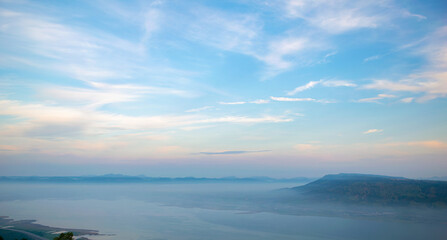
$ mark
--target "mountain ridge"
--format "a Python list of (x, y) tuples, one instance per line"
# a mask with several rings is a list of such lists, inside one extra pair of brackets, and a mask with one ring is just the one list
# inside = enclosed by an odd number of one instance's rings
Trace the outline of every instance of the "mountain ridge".
[(413, 204), (421, 204), (435, 206), (447, 206), (447, 182), (443, 181), (425, 180), (419, 180), (400, 177), (395, 177), (378, 175), (358, 174), (343, 173), (341, 174), (331, 174), (302, 186), (291, 188), (294, 191), (301, 194), (308, 200), (316, 199), (326, 201), (344, 202), (351, 203), (383, 204), (387, 205), (400, 204), (410, 205)]

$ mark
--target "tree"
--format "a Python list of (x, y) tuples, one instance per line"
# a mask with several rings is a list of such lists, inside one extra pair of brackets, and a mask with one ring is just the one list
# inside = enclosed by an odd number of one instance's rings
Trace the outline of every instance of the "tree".
[(62, 233), (57, 237), (56, 237), (52, 240), (73, 240), (73, 233), (71, 232), (65, 232), (67, 233)]

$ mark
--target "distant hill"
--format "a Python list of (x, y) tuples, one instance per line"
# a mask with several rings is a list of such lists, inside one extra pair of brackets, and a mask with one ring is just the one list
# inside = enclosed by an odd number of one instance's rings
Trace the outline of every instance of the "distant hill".
[(355, 174), (338, 174), (334, 175), (327, 175), (320, 179), (302, 186), (292, 188), (293, 191), (303, 194), (304, 198), (311, 200), (354, 203), (360, 203), (393, 205), (394, 204), (399, 205), (403, 204), (405, 205), (420, 204), (434, 206), (447, 206), (447, 182), (443, 181), (421, 180), (408, 179), (406, 178), (375, 175)]
[(436, 176), (437, 177), (433, 177), (424, 179), (424, 180), (428, 180), (443, 181), (447, 181), (447, 176), (444, 176), (440, 177)]
[(313, 180), (308, 178), (303, 177), (280, 179), (265, 177), (250, 177), (240, 178), (234, 177), (212, 178), (181, 177), (180, 178), (158, 177), (132, 176), (117, 174), (105, 174), (107, 175), (95, 176), (51, 176), (47, 177), (37, 176), (0, 176), (0, 182), (35, 182), (58, 183), (278, 183), (283, 182), (300, 183), (309, 182)]

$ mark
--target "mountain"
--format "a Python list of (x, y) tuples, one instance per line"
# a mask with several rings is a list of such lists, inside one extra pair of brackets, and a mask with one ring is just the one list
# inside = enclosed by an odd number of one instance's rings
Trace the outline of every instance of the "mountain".
[(433, 206), (447, 206), (447, 182), (443, 181), (421, 180), (408, 179), (406, 178), (375, 175), (355, 174), (351, 174), (341, 173), (343, 174), (327, 175), (320, 179), (302, 186), (292, 188), (292, 190), (301, 194), (301, 196), (308, 200), (312, 200), (353, 203), (360, 203), (390, 205), (417, 205), (419, 204)]
[(267, 183), (292, 182), (299, 183), (308, 182), (314, 180), (302, 177), (282, 179), (278, 179), (266, 177), (248, 177), (242, 178), (234, 177), (212, 178), (181, 177), (180, 178), (158, 177), (147, 177), (143, 175), (136, 176), (132, 176), (117, 174), (105, 174), (107, 175), (95, 176), (52, 176), (48, 177), (36, 176), (0, 176), (0, 182), (39, 182), (62, 183)]

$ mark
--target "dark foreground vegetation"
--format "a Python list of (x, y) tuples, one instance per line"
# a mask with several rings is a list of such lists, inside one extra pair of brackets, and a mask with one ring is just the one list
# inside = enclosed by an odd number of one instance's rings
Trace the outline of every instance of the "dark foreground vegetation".
[[(93, 230), (81, 229), (69, 229), (53, 227), (43, 225), (35, 223), (35, 220), (14, 220), (7, 217), (0, 217), (0, 236), (4, 238), (4, 240), (26, 239), (29, 240), (45, 240), (49, 239), (60, 240), (69, 240), (73, 239), (73, 236), (90, 235), (99, 235), (98, 231)], [(65, 233), (58, 233), (63, 232)]]

